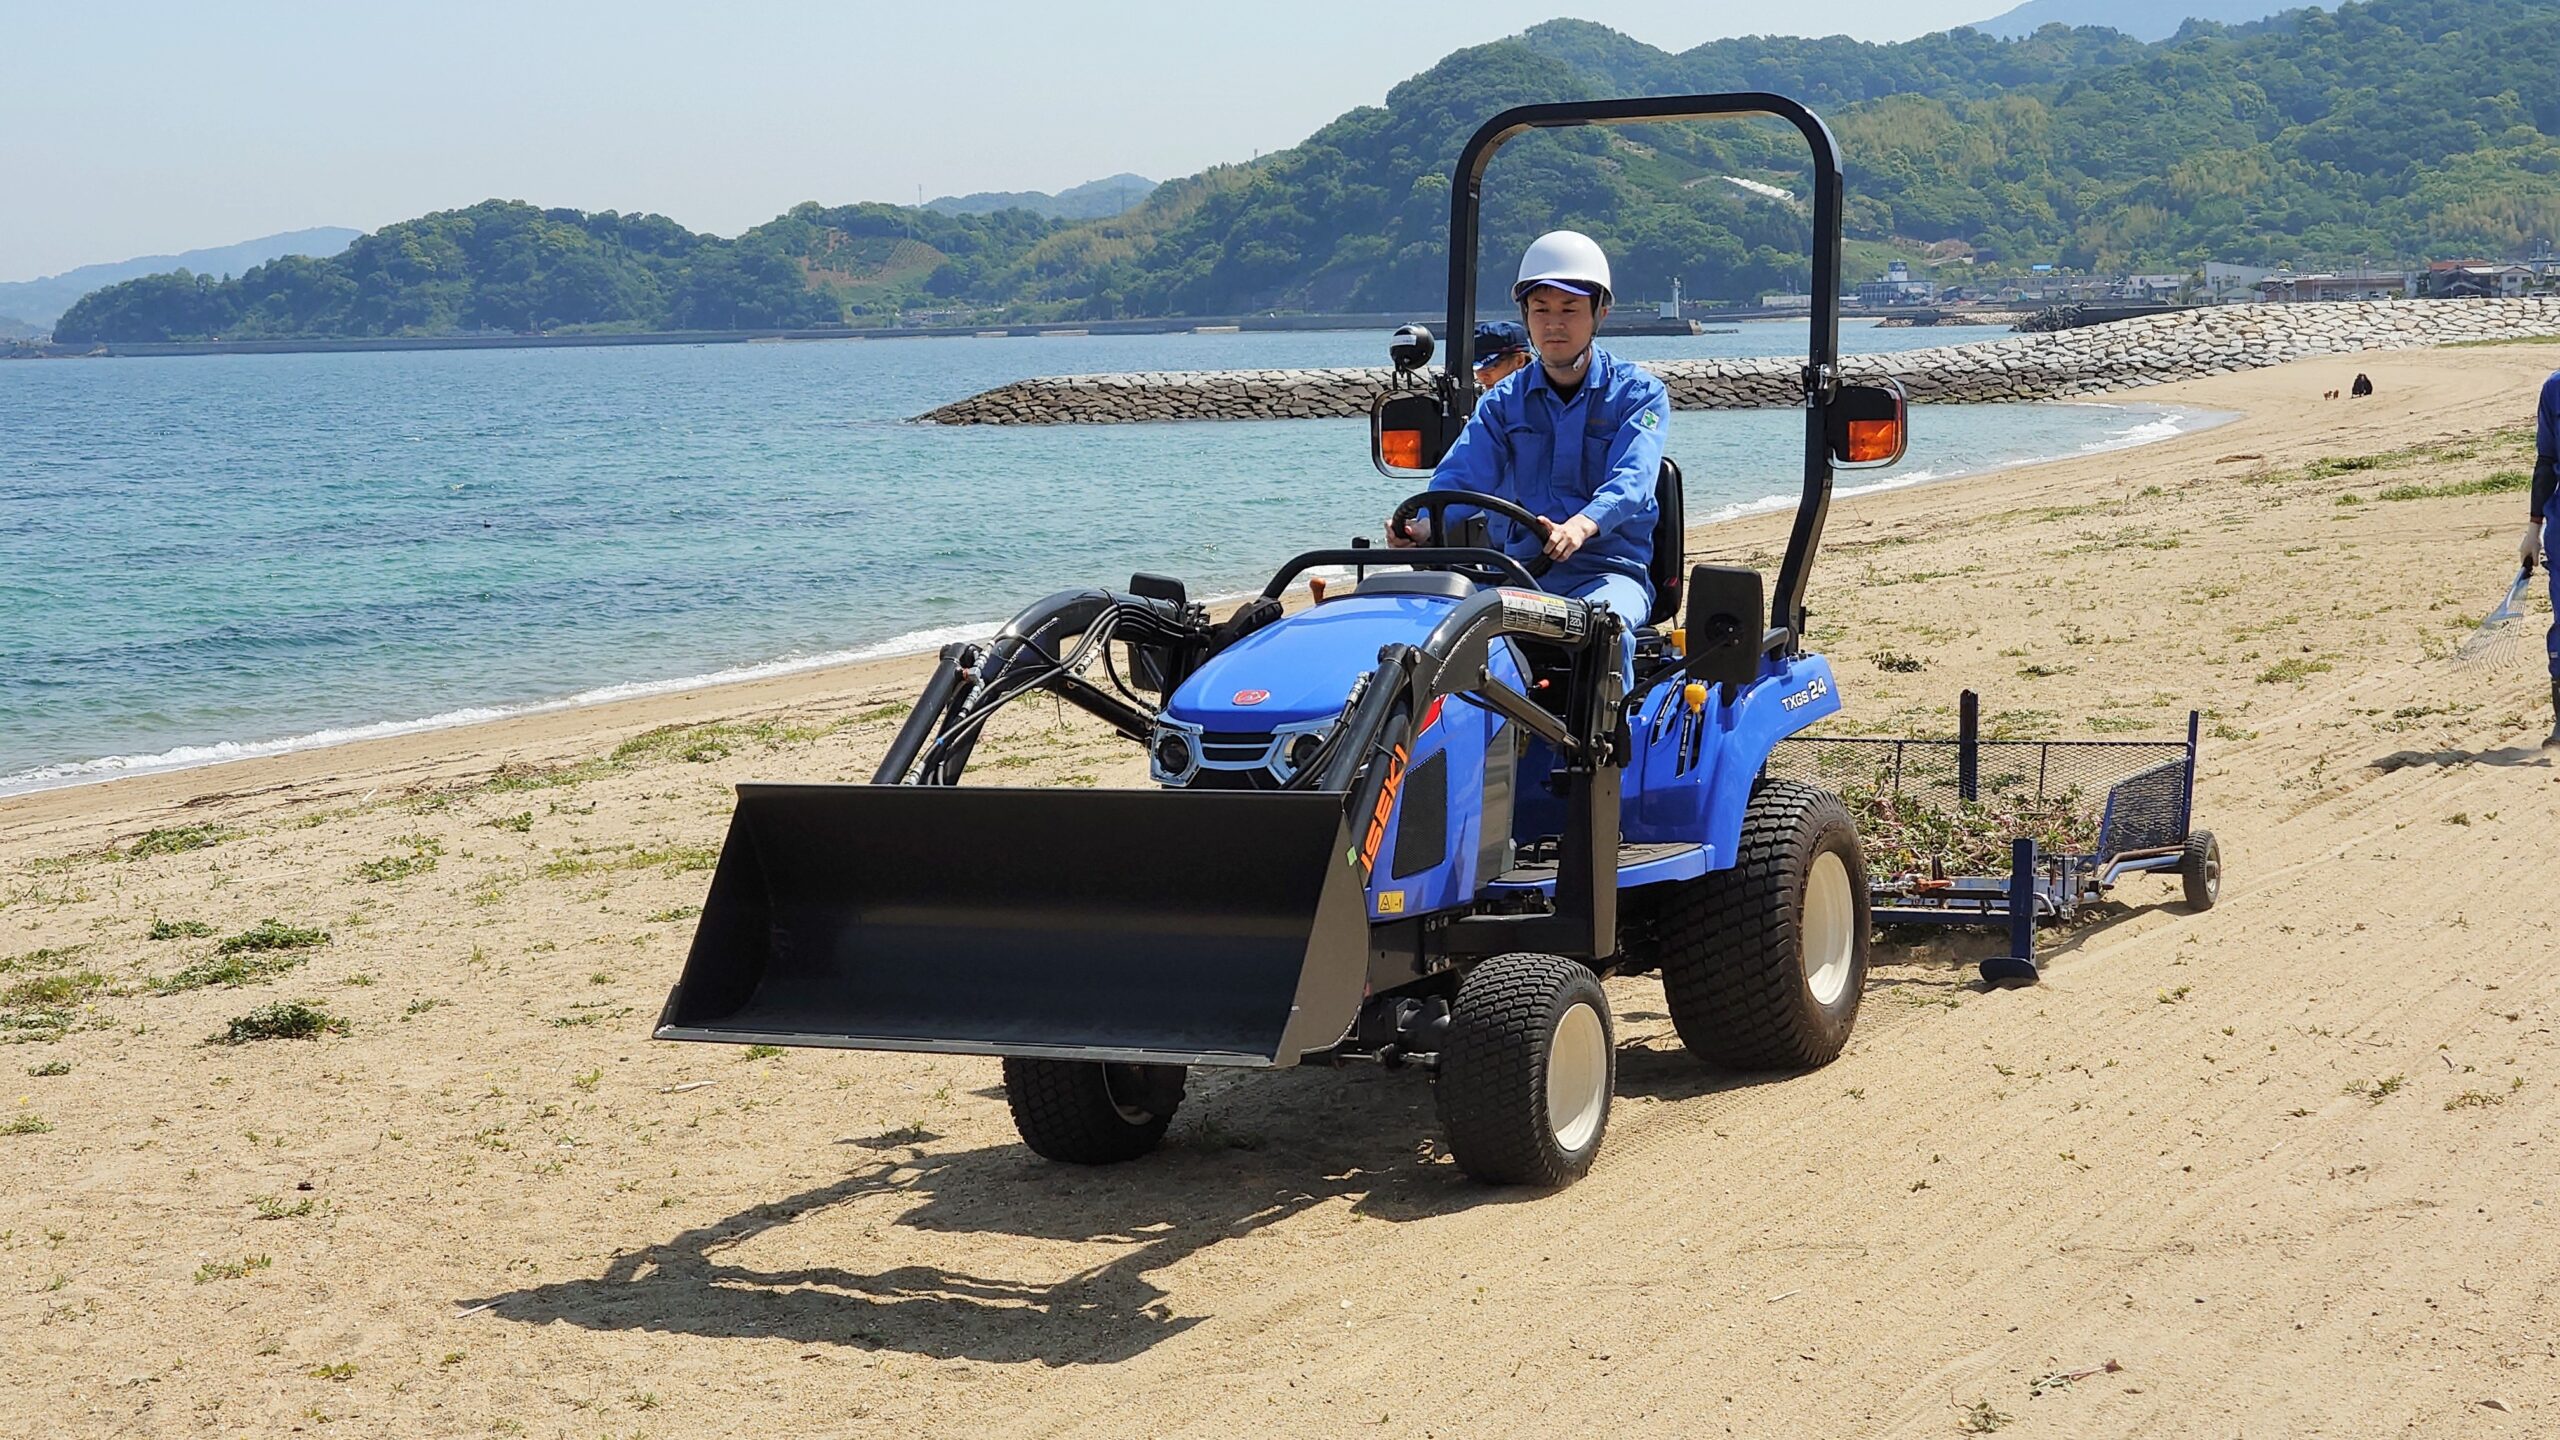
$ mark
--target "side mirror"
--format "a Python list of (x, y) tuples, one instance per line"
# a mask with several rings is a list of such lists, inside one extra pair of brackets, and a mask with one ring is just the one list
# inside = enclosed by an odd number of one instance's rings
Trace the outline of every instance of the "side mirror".
[(1842, 385), (1828, 407), (1829, 450), (1835, 467), (1850, 469), (1875, 469), (1888, 467), (1902, 460), (1907, 447), (1907, 399), (1901, 383), (1888, 377), (1876, 383)]
[(1437, 396), (1428, 392), (1406, 391), (1383, 394), (1372, 404), (1371, 445), (1373, 463), (1384, 476), (1403, 479), (1428, 477), (1454, 438)]

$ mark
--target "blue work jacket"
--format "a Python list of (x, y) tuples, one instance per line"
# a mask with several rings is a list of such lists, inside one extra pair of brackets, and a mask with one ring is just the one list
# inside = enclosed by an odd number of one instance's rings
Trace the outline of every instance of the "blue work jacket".
[[(1436, 467), (1430, 488), (1468, 490), (1498, 496), (1554, 522), (1582, 514), (1597, 526), (1597, 534), (1541, 582), (1550, 592), (1572, 593), (1609, 572), (1629, 576), (1651, 592), (1648, 570), (1659, 511), (1655, 493), (1670, 409), (1666, 388), (1653, 374), (1595, 347), (1583, 383), (1569, 400), (1558, 396), (1542, 364), (1534, 362), (1488, 390), (1460, 436)], [(1537, 536), (1495, 514), (1489, 517), (1495, 544), (1524, 562), (1542, 552)], [(1455, 506), (1448, 513), (1453, 521), (1474, 512)]]

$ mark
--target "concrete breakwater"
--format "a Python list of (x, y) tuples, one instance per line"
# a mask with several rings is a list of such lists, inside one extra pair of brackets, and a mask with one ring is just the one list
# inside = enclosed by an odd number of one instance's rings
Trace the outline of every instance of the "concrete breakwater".
[[(2274, 365), (2315, 355), (2425, 347), (2455, 342), (2560, 334), (2560, 298), (2227, 305), (2052, 333), (1843, 359), (1848, 377), (1897, 377), (1916, 402), (1959, 403), (2044, 400), (2095, 394)], [(990, 389), (916, 418), (936, 424), (1071, 424), (1352, 417), (1363, 415), (1392, 379), (1386, 366), (1325, 369), (1200, 371), (1041, 377)], [(1800, 360), (1791, 357), (1646, 361), (1681, 409), (1777, 408), (1800, 403)]]

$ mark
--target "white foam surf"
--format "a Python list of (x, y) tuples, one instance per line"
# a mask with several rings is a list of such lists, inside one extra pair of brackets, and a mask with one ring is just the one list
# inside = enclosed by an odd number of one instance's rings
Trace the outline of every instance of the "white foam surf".
[(0, 797), (131, 776), (165, 772), (417, 733), (719, 685), (771, 678), (854, 662), (928, 652), (950, 643), (979, 639), (996, 633), (998, 622), (918, 629), (867, 646), (738, 666), (697, 675), (606, 685), (559, 697), (514, 704), (463, 707), (423, 717), (324, 729), (278, 738), (185, 745), (154, 753), (118, 755), (47, 765), (0, 776)]

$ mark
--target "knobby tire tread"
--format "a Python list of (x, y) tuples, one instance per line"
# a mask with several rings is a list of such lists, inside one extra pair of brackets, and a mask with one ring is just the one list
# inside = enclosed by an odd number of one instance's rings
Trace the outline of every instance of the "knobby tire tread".
[[(1667, 902), (1661, 920), (1660, 975), (1675, 1028), (1689, 1052), (1708, 1063), (1742, 1071), (1815, 1068), (1836, 1057), (1845, 1034), (1833, 1034), (1820, 1024), (1798, 960), (1800, 914), (1790, 900), (1790, 871), (1800, 846), (1807, 868), (1822, 831), (1834, 819), (1854, 830), (1854, 820), (1836, 796), (1800, 781), (1767, 780), (1755, 789), (1747, 808), (1735, 865), (1681, 885)], [(1849, 992), (1849, 1013), (1853, 1019), (1863, 965)]]
[(1167, 1106), (1144, 1125), (1131, 1125), (1116, 1109), (1098, 1062), (1009, 1057), (1002, 1062), (1007, 1101), (1021, 1138), (1032, 1150), (1051, 1160), (1084, 1165), (1112, 1164), (1137, 1158), (1155, 1149), (1172, 1121), (1173, 1106)]
[(1578, 1158), (1565, 1154), (1555, 1142), (1546, 1114), (1546, 1050), (1554, 1022), (1578, 992), (1597, 1009), (1615, 1044), (1604, 993), (1586, 966), (1561, 956), (1514, 952), (1488, 958), (1469, 970), (1453, 1007), (1451, 1028), (1442, 1048), (1434, 1100), (1454, 1158), (1468, 1175), (1484, 1183), (1558, 1187), (1587, 1172), (1606, 1127)]

